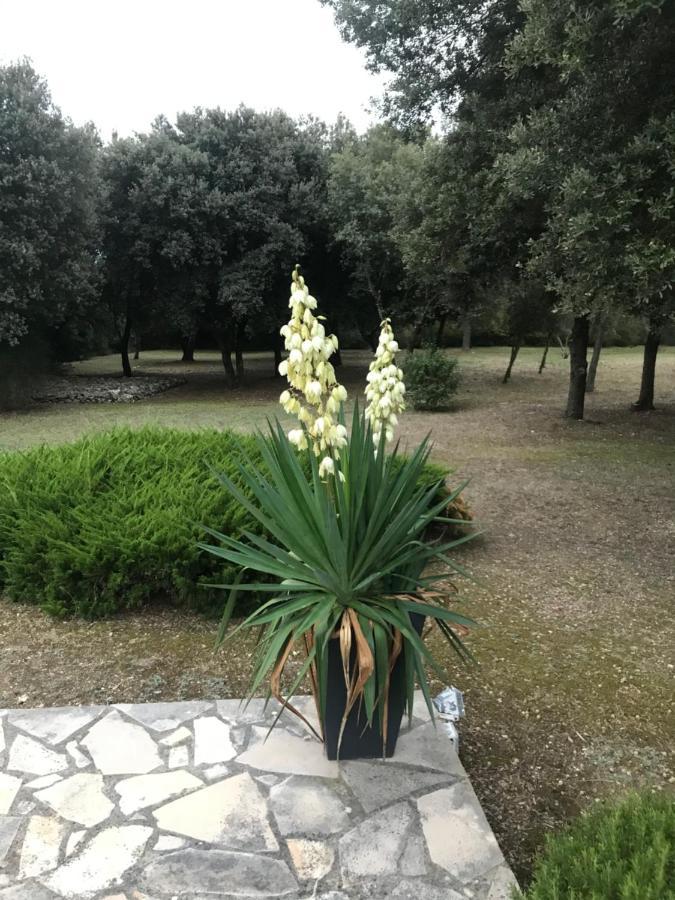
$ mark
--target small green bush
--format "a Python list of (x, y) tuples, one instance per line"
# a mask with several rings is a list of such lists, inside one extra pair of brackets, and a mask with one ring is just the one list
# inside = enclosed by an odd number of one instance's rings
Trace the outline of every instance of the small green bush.
[(584, 815), (564, 833), (549, 838), (542, 856), (535, 865), (532, 884), (523, 896), (529, 900), (673, 900), (675, 896), (675, 805), (671, 796), (647, 795), (630, 795), (617, 805), (604, 805)]
[[(73, 614), (93, 618), (158, 602), (185, 606), (216, 614), (222, 611), (224, 593), (206, 586), (232, 581), (236, 568), (199, 549), (197, 543), (205, 537), (202, 525), (237, 538), (245, 530), (260, 534), (258, 525), (218, 481), (213, 472), (224, 472), (240, 485), (233, 453), (234, 442), (232, 433), (213, 431), (185, 432), (169, 429), (147, 428), (140, 430), (121, 429), (84, 438), (70, 445), (44, 446), (22, 453), (0, 453), (0, 591), (12, 599), (37, 604), (54, 615)], [(255, 440), (244, 438), (249, 460), (261, 463)], [(447, 473), (431, 465), (425, 473), (431, 483)]]
[(432, 346), (407, 354), (403, 364), (408, 401), (415, 410), (441, 411), (448, 408), (460, 382), (457, 358), (446, 355), (439, 347)]

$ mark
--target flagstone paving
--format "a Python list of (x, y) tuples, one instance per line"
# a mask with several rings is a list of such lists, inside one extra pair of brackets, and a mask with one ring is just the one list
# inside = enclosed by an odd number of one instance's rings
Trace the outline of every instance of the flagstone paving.
[[(299, 720), (285, 712), (269, 739), (264, 739), (279, 707), (256, 700), (245, 709), (235, 700), (58, 709), (0, 710), (0, 900), (224, 900), (283, 897), (289, 900), (356, 900), (363, 898), (410, 898), (416, 900), (509, 900), (515, 883), (453, 747), (441, 730), (436, 731), (418, 699), (411, 729), (403, 729), (395, 757), (387, 761), (329, 762), (321, 745)], [(317, 726), (311, 698), (296, 698), (302, 713)]]

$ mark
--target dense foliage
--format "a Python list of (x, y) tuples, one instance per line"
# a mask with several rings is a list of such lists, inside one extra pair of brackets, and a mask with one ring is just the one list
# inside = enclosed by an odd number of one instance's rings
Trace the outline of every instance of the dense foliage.
[[(407, 129), (418, 129), (439, 114), (452, 121), (436, 159), (406, 206), (418, 215), (417, 232), (435, 271), (456, 272), (447, 294), (465, 294), (467, 317), (485, 303), (493, 311), (506, 304), (508, 320), (527, 321), (509, 309), (531, 305), (545, 335), (570, 333), (570, 390), (566, 414), (583, 417), (589, 327), (602, 331), (617, 310), (639, 312), (647, 330), (644, 377), (638, 409), (652, 406), (656, 352), (661, 334), (674, 309), (673, 280), (673, 123), (675, 88), (675, 5), (669, 0), (594, 0), (582, 5), (544, 0), (469, 0), (458, 4), (449, 0), (321, 0), (332, 8), (345, 37), (365, 48), (372, 69), (392, 73), (384, 109)], [(525, 334), (510, 328), (514, 357)]]
[(672, 900), (675, 896), (675, 803), (672, 796), (648, 795), (630, 796), (614, 806), (604, 805), (584, 815), (564, 833), (549, 838), (542, 855), (535, 865), (532, 883), (523, 896), (529, 900), (645, 900)]
[(7, 403), (16, 382), (26, 378), (26, 368), (43, 368), (52, 359), (75, 358), (91, 341), (96, 320), (97, 291), (95, 265), (97, 222), (96, 214), (98, 141), (93, 129), (73, 127), (53, 104), (47, 86), (26, 61), (0, 68), (0, 409)]
[[(251, 462), (261, 461), (254, 439), (217, 431), (183, 432), (169, 429), (147, 428), (137, 431), (122, 429), (88, 437), (69, 445), (40, 447), (23, 453), (0, 453), (0, 590), (12, 599), (38, 604), (52, 614), (97, 617), (154, 603), (171, 603), (214, 612), (222, 610), (222, 594), (204, 585), (230, 580), (236, 568), (199, 550), (196, 543), (204, 536), (203, 525), (236, 537), (245, 529), (256, 532), (256, 523), (238, 501), (224, 491), (214, 473), (223, 473), (240, 485), (240, 476), (234, 462), (234, 448), (245, 449)], [(430, 465), (424, 476), (431, 482), (443, 477), (445, 470)]]
[(403, 363), (407, 390), (406, 397), (414, 409), (436, 411), (447, 409), (460, 384), (460, 376), (457, 359), (446, 354), (439, 348), (431, 346), (416, 351), (407, 355)]

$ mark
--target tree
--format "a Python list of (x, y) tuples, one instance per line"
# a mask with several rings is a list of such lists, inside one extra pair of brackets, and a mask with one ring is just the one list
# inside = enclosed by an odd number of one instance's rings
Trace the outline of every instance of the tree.
[[(660, 0), (596, 0), (580, 7), (558, 0), (532, 0), (521, 33), (515, 37), (507, 54), (512, 72), (535, 66), (554, 70), (562, 90), (558, 98), (539, 109), (514, 130), (515, 152), (528, 159), (547, 198), (547, 222), (539, 240), (534, 243), (529, 265), (558, 297), (560, 306), (574, 315), (570, 351), (570, 389), (566, 414), (574, 418), (583, 418), (589, 324), (589, 316), (601, 316), (620, 305), (650, 307), (654, 301), (660, 311), (662, 299), (669, 294), (672, 263), (668, 251), (672, 216), (666, 199), (667, 216), (652, 215), (654, 196), (645, 198), (643, 171), (632, 162), (642, 134), (670, 117), (675, 86), (675, 61), (672, 50), (675, 33), (675, 6)], [(648, 276), (637, 260), (646, 249), (645, 237), (656, 261)], [(646, 358), (647, 369), (658, 345), (652, 338)], [(650, 286), (654, 273), (660, 273), (655, 292)], [(630, 249), (639, 246), (637, 256)]]
[(488, 309), (497, 317), (501, 306), (497, 290), (522, 284), (520, 268), (527, 256), (526, 246), (542, 229), (542, 203), (540, 197), (512, 198), (495, 168), (499, 156), (507, 150), (512, 125), (560, 90), (544, 71), (530, 71), (525, 65), (509, 74), (504, 65), (505, 52), (526, 17), (516, 0), (464, 0), (460, 4), (449, 0), (386, 0), (322, 0), (333, 8), (344, 37), (365, 48), (371, 68), (394, 73), (383, 104), (389, 117), (416, 134), (433, 118), (444, 117), (450, 127), (434, 153), (428, 154), (423, 177), (416, 184), (416, 195), (407, 199), (407, 222), (399, 230), (406, 254), (434, 262), (424, 270), (445, 283), (432, 286), (431, 296), (444, 298), (438, 307), (439, 331), (450, 314), (460, 319), (465, 350), (471, 346), (471, 323)]
[(332, 8), (343, 37), (365, 49), (369, 66), (373, 71), (393, 73), (383, 103), (385, 114), (414, 130), (421, 123), (427, 124), (437, 116), (452, 117), (456, 114), (459, 101), (478, 93), (495, 101), (505, 98), (505, 77), (502, 63), (506, 44), (521, 26), (524, 17), (519, 0), (411, 0), (321, 0), (322, 4)]
[(52, 102), (46, 83), (37, 75), (28, 61), (0, 67), (0, 348), (21, 347), (32, 341), (42, 341), (56, 358), (82, 347), (89, 339), (92, 308), (96, 298), (95, 260), (96, 248), (96, 196), (98, 139), (93, 127), (77, 128), (64, 118)]
[(400, 302), (404, 270), (400, 250), (393, 233), (392, 196), (394, 189), (394, 158), (403, 145), (401, 138), (388, 126), (376, 126), (361, 139), (349, 142), (331, 158), (328, 185), (328, 208), (335, 241), (344, 262), (353, 272), (351, 295), (358, 308), (355, 317), (362, 334), (372, 343), (379, 322), (394, 311)]
[(160, 321), (164, 330), (177, 332), (182, 337), (194, 334), (201, 318), (204, 298), (199, 274), (211, 247), (207, 226), (210, 197), (207, 186), (207, 161), (204, 156), (176, 141), (162, 120), (158, 120), (151, 133), (124, 140), (114, 140), (103, 152), (101, 210), (102, 232), (102, 264), (104, 275), (104, 295), (114, 323), (125, 375), (130, 376), (129, 343), (132, 334), (154, 329)]
[(633, 310), (643, 316), (647, 325), (640, 393), (634, 408), (638, 411), (647, 411), (654, 408), (656, 361), (663, 327), (675, 314), (675, 191), (673, 187), (675, 172), (675, 112), (661, 120), (652, 119), (632, 143), (628, 155), (628, 165), (635, 188), (634, 226), (627, 242), (627, 259), (634, 299)]
[[(301, 222), (306, 222), (309, 230), (320, 205), (313, 199), (321, 174), (323, 129), (322, 123), (310, 122), (301, 127), (283, 112), (258, 113), (244, 106), (233, 112), (198, 109), (178, 116), (175, 132), (179, 142), (205, 155), (208, 162), (207, 182), (212, 199), (208, 233), (213, 243), (200, 275), (205, 295), (204, 322), (216, 338), (221, 351), (224, 368), (233, 383), (243, 376), (243, 343), (246, 336), (265, 334), (268, 340), (281, 324), (285, 313), (281, 299), (288, 276), (288, 260), (297, 258), (308, 246)], [(235, 353), (236, 369), (231, 363)]]

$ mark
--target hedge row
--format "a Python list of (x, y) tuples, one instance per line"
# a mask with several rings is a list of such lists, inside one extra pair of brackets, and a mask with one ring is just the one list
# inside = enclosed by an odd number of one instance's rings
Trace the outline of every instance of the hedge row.
[[(235, 441), (243, 441), (248, 459), (261, 462), (254, 439), (217, 431), (184, 432), (170, 429), (147, 428), (140, 430), (121, 429), (84, 438), (70, 445), (44, 446), (22, 453), (0, 453), (0, 591), (12, 599), (37, 604), (54, 615), (75, 614), (93, 618), (154, 603), (170, 603), (216, 614), (222, 609), (223, 593), (206, 585), (230, 582), (234, 573), (227, 563), (197, 549), (205, 525), (236, 537), (245, 529), (258, 533), (258, 526), (217, 481), (213, 471), (222, 471), (238, 482), (234, 450)], [(431, 466), (428, 472), (430, 482), (442, 476), (444, 470)]]

